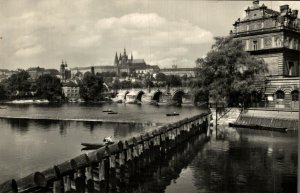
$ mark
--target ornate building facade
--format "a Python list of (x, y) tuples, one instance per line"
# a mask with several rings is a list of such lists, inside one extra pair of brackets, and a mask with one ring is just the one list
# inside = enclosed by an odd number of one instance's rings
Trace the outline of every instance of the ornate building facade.
[(264, 93), (266, 102), (268, 107), (283, 108), (298, 108), (299, 82), (300, 45), (300, 20), (298, 17), (298, 10), (293, 10), (287, 5), (282, 5), (279, 12), (268, 8), (265, 4), (260, 5), (258, 0), (254, 0), (252, 6), (245, 10), (247, 16), (242, 19), (239, 18), (233, 25), (235, 29), (229, 33), (234, 37), (242, 40), (245, 46), (245, 50), (254, 55), (264, 60), (268, 67), (268, 73)]

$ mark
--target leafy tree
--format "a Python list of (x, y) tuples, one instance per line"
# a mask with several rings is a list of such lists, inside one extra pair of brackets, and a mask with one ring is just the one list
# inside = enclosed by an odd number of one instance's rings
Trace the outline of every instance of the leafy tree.
[(133, 82), (132, 85), (133, 88), (143, 88), (143, 86), (144, 86), (142, 82)]
[(86, 101), (90, 101), (102, 99), (102, 97), (101, 93), (103, 89), (103, 81), (102, 77), (94, 75), (91, 73), (85, 73), (83, 78), (82, 83), (80, 86), (80, 96)]
[(122, 81), (120, 85), (121, 85), (121, 88), (132, 88), (132, 84), (131, 81), (124, 80), (126, 81)]
[(167, 76), (167, 85), (174, 87), (179, 86), (183, 85), (182, 84), (180, 77), (175, 75), (169, 75), (171, 76)]
[(204, 59), (197, 59), (198, 65), (198, 75), (197, 80), (193, 83), (193, 87), (204, 93), (216, 102), (224, 100), (224, 97), (233, 98), (240, 100), (239, 102), (244, 102), (245, 96), (249, 94), (255, 87), (255, 82), (265, 80), (264, 73), (267, 72), (267, 67), (263, 60), (259, 60), (255, 57), (250, 55), (248, 52), (244, 51), (244, 46), (240, 40), (229, 37), (216, 37), (211, 50)]
[(112, 89), (116, 90), (121, 88), (120, 82), (119, 79), (115, 79), (117, 80), (114, 80), (111, 87), (112, 87)]
[(122, 77), (124, 78), (128, 76), (128, 73), (126, 72), (122, 72), (121, 74), (121, 78)]
[(144, 83), (145, 87), (153, 87), (154, 85), (154, 83), (150, 80), (152, 79), (148, 78), (144, 80)]
[(2, 84), (0, 84), (0, 100), (4, 100), (7, 99), (8, 95), (7, 97), (7, 91), (4, 85)]
[(167, 79), (166, 75), (163, 73), (158, 73), (156, 76), (156, 80), (159, 81), (166, 81)]
[(30, 87), (31, 85), (28, 79), (29, 79), (30, 76), (28, 72), (23, 70), (21, 70), (21, 71), (15, 74), (8, 78), (7, 83), (7, 91), (11, 98), (15, 98), (16, 97), (21, 98), (26, 97), (28, 92), (30, 91)]
[(37, 79), (36, 83), (36, 87), (37, 91), (36, 96), (39, 98), (45, 98), (51, 101), (57, 100), (57, 99), (62, 97), (62, 86), (60, 80), (60, 79), (55, 76), (51, 76), (50, 74), (44, 74), (46, 75), (42, 75)]

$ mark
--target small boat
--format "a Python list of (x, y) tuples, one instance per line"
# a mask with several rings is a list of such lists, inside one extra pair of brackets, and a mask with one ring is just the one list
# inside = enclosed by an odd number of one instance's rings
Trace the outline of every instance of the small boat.
[(179, 113), (175, 112), (173, 113), (167, 113), (166, 116), (176, 116), (181, 115)]
[(82, 146), (86, 146), (81, 150), (91, 150), (100, 148), (106, 145), (109, 145), (114, 143), (113, 138), (112, 140), (112, 136), (107, 136), (109, 137), (106, 137), (103, 139), (103, 143), (81, 143)]
[(103, 143), (81, 143), (82, 146), (85, 146), (85, 148), (92, 149), (97, 149), (102, 147), (106, 145)]
[(108, 112), (108, 114), (118, 114), (118, 112), (115, 112), (112, 111)]
[(107, 110), (103, 110), (102, 112), (108, 112), (108, 113), (113, 111), (110, 109)]

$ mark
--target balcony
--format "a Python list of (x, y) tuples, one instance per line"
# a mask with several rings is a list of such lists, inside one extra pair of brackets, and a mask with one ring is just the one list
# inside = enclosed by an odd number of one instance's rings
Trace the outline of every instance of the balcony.
[(231, 32), (230, 35), (233, 35), (235, 37), (251, 35), (253, 35), (265, 33), (271, 32), (278, 31), (286, 30), (300, 33), (300, 28), (293, 27), (287, 26), (275, 26), (277, 27), (266, 28), (262, 28), (254, 30), (243, 31), (235, 32)]

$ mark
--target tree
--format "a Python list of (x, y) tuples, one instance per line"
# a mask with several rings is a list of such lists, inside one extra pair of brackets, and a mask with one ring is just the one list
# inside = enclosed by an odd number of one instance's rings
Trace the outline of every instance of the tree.
[(121, 74), (121, 78), (122, 77), (124, 78), (128, 76), (128, 73), (126, 72), (122, 72)]
[(163, 73), (158, 73), (156, 76), (156, 80), (159, 81), (166, 81), (167, 78), (165, 74)]
[(244, 51), (244, 46), (241, 40), (235, 39), (231, 37), (216, 37), (211, 50), (204, 59), (197, 59), (196, 62), (198, 66), (198, 75), (197, 80), (193, 83), (193, 87), (208, 95), (214, 101), (219, 102), (224, 100), (224, 97), (237, 99), (244, 103), (245, 96), (255, 89), (255, 82), (264, 80), (265, 78), (264, 74), (267, 72), (267, 67), (263, 60), (260, 60), (255, 57), (250, 55), (248, 52)]
[(171, 76), (167, 76), (167, 85), (175, 87), (177, 86), (181, 86), (182, 84), (180, 77), (175, 75), (169, 75)]
[(0, 100), (4, 100), (7, 99), (8, 95), (7, 97), (7, 91), (4, 85), (2, 84), (0, 84)]
[(60, 79), (55, 76), (51, 76), (50, 74), (44, 74), (46, 75), (42, 75), (37, 79), (36, 83), (36, 87), (37, 91), (36, 96), (40, 98), (45, 98), (49, 100), (50, 101), (54, 101), (62, 97), (62, 86), (60, 80)]
[(80, 86), (80, 96), (86, 101), (90, 101), (102, 99), (102, 97), (101, 93), (103, 89), (103, 81), (102, 77), (94, 75), (91, 73), (85, 73), (83, 78), (82, 83)]
[(31, 85), (28, 79), (29, 79), (30, 76), (28, 72), (23, 70), (22, 70), (8, 78), (7, 83), (7, 91), (11, 98), (15, 98), (16, 97), (21, 98), (26, 97), (28, 93), (30, 90), (30, 85)]

